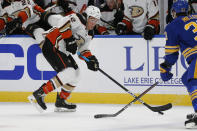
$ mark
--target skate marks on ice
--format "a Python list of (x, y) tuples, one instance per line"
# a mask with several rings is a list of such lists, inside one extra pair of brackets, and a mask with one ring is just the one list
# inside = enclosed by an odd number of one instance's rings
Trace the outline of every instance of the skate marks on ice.
[(111, 113), (115, 112), (120, 109), (124, 105), (87, 104), (77, 104), (78, 107), (76, 112), (64, 112), (58, 113), (54, 111), (55, 105), (47, 102), (47, 107), (48, 107), (46, 111), (42, 113), (37, 112), (33, 106), (29, 103), (0, 103), (0, 131), (44, 131), (42, 130), (51, 131), (57, 130), (78, 131), (129, 131), (133, 130), (134, 131), (172, 131), (187, 131), (184, 126), (184, 122), (187, 114), (193, 111), (191, 107), (185, 107), (175, 106), (170, 110), (166, 111), (164, 115), (160, 115), (156, 113), (152, 112), (141, 105), (132, 105), (120, 115), (114, 118), (93, 119), (95, 114)]

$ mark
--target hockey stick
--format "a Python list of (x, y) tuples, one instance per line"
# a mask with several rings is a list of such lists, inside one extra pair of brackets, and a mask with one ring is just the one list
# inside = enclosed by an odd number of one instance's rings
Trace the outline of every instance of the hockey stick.
[(156, 83), (152, 85), (137, 97), (128, 104), (122, 108), (122, 109), (117, 112), (113, 114), (98, 114), (94, 116), (94, 118), (98, 118), (109, 117), (116, 117), (118, 115), (130, 106), (130, 105), (138, 100), (143, 96), (149, 91), (157, 85), (160, 83), (158, 82), (156, 82)]
[[(169, 109), (172, 108), (172, 104), (170, 103), (169, 103), (165, 105), (153, 107), (146, 103), (140, 99), (137, 100), (144, 105), (152, 111), (154, 112), (158, 112), (158, 113), (163, 115), (163, 112), (161, 112)], [(136, 96), (126, 88), (119, 83), (114, 79), (102, 70), (99, 68), (98, 70), (103, 74), (106, 76), (120, 87), (135, 98), (137, 98), (137, 96)], [(87, 61), (89, 61), (89, 59), (88, 59), (84, 56), (79, 53), (81, 52), (77, 52), (78, 56), (80, 56), (81, 57)]]
[(101, 18), (100, 19), (101, 21), (107, 24), (113, 28), (115, 29), (116, 27), (112, 24), (108, 22)]
[[(154, 107), (151, 106), (140, 99), (138, 99), (138, 101), (147, 107), (154, 112), (158, 112), (158, 113), (163, 115), (163, 112), (160, 111), (164, 111), (169, 109), (173, 106), (171, 105), (173, 104), (169, 103), (165, 105)], [(110, 79), (120, 87), (135, 98), (137, 98), (137, 96), (136, 96), (126, 88), (119, 83), (114, 79), (102, 70), (99, 68), (99, 71), (109, 78)]]

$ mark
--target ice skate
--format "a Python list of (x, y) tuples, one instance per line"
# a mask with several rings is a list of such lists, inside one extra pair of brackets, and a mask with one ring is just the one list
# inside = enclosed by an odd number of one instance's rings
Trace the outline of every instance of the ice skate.
[(76, 105), (75, 104), (69, 103), (65, 100), (62, 98), (61, 99), (58, 93), (57, 96), (57, 97), (55, 105), (55, 110), (53, 111), (58, 112), (75, 112), (76, 110)]
[(42, 88), (40, 88), (32, 93), (34, 94), (33, 95), (29, 96), (28, 97), (29, 100), (32, 105), (36, 107), (36, 109), (40, 112), (42, 112), (47, 109), (46, 105), (44, 101), (44, 96), (45, 96), (44, 92)]
[(189, 114), (188, 113), (187, 118), (189, 120), (185, 121), (185, 127), (188, 129), (197, 129), (197, 113), (191, 113), (193, 114)]

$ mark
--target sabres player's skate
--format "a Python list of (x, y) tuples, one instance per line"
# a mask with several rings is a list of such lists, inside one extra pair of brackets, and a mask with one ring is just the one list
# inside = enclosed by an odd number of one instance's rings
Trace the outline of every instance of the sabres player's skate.
[(193, 114), (189, 114), (188, 113), (187, 118), (189, 120), (185, 121), (185, 127), (188, 129), (197, 129), (197, 113), (191, 113)]

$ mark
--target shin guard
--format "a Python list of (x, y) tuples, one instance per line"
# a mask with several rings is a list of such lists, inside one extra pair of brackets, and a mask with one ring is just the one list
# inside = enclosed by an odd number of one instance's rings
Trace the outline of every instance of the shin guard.
[(195, 111), (196, 113), (197, 111), (197, 80), (190, 80), (189, 82), (189, 86), (187, 87), (188, 89), (189, 94), (191, 97), (192, 104)]

